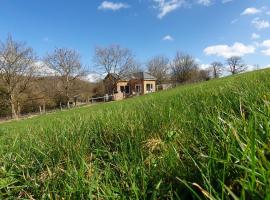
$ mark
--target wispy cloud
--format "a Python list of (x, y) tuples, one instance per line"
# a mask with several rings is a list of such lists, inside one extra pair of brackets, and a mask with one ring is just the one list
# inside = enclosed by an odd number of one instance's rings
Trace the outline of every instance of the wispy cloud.
[(210, 6), (212, 4), (212, 0), (198, 0), (198, 3), (205, 6)]
[[(182, 7), (189, 7), (196, 3), (201, 5), (204, 6), (209, 6), (215, 3), (215, 0), (151, 0), (154, 2), (154, 6), (153, 7), (159, 11), (157, 17), (161, 19), (167, 15), (168, 14)], [(228, 3), (233, 1), (235, 0), (223, 0), (221, 1), (223, 4)]]
[(260, 38), (260, 35), (255, 33), (252, 33), (251, 38), (255, 40)]
[(247, 8), (240, 14), (243, 15), (252, 15), (257, 14), (261, 12), (262, 11), (258, 9), (253, 7), (249, 7), (251, 8)]
[(270, 56), (270, 39), (268, 40), (266, 40), (261, 43), (261, 46), (267, 48), (263, 50), (262, 49), (262, 53), (265, 55)]
[(225, 45), (218, 45), (210, 46), (204, 49), (204, 53), (207, 55), (214, 55), (226, 58), (228, 58), (232, 56), (243, 56), (247, 54), (251, 54), (255, 52), (255, 47), (251, 45), (245, 45), (241, 43), (237, 42), (232, 45), (233, 46)]
[(269, 56), (270, 56), (270, 47), (269, 49), (263, 50), (262, 51), (263, 54)]
[(129, 5), (121, 2), (117, 2), (103, 1), (99, 7), (97, 8), (100, 10), (109, 10), (116, 11), (122, 9), (131, 7)]
[(258, 18), (254, 18), (251, 23), (259, 30), (269, 28), (270, 27), (270, 23), (268, 21), (261, 19), (257, 17)]
[(171, 12), (179, 8), (185, 4), (185, 0), (152, 0), (154, 1), (156, 5), (153, 7), (159, 10), (158, 18), (162, 19), (165, 16)]
[(163, 37), (162, 40), (165, 41), (173, 41), (174, 39), (171, 35), (167, 35)]

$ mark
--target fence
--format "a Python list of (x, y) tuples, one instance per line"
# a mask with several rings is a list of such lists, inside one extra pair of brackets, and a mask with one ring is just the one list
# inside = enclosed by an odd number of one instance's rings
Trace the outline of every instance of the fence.
[[(61, 107), (48, 110), (45, 111), (40, 109), (39, 112), (32, 112), (28, 113), (20, 114), (19, 119), (25, 119), (30, 118), (41, 115), (46, 114), (53, 113), (58, 111), (67, 110), (69, 109), (81, 107), (89, 105), (89, 103), (83, 103), (75, 106), (74, 105), (69, 108), (68, 109), (66, 105), (61, 105), (59, 106)], [(93, 98), (91, 98), (89, 102), (92, 104), (97, 103), (113, 101), (114, 99), (114, 95), (105, 95), (105, 96)], [(14, 120), (9, 116), (5, 117), (0, 117), (0, 124), (7, 121)]]
[(93, 103), (102, 102), (107, 102), (115, 100), (114, 99), (114, 95), (105, 95), (105, 96), (93, 98), (92, 97), (90, 101), (93, 105)]

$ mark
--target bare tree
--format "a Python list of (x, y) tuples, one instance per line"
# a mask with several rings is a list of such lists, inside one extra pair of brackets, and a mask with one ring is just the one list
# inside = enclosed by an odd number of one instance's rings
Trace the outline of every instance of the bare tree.
[(190, 55), (177, 52), (177, 53), (171, 64), (172, 76), (175, 81), (181, 83), (192, 81), (192, 77), (198, 69), (198, 65), (193, 57)]
[(10, 113), (9, 105), (10, 105), (8, 100), (9, 98), (8, 94), (7, 93), (3, 83), (2, 84), (0, 79), (0, 109), (1, 107), (0, 112), (0, 117), (5, 117), (9, 115)]
[(216, 62), (212, 62), (210, 67), (212, 72), (213, 78), (219, 78), (222, 73), (223, 64), (220, 62), (214, 61)]
[(76, 79), (84, 75), (85, 71), (82, 66), (81, 59), (80, 61), (80, 56), (75, 50), (63, 48), (56, 48), (53, 53), (49, 54), (44, 60), (44, 61), (48, 67), (54, 71), (55, 71), (55, 75), (60, 78), (60, 83), (62, 84), (58, 84), (59, 90), (59, 92), (63, 94), (65, 98), (65, 102), (68, 108), (70, 107), (69, 101), (70, 101), (72, 87)]
[(102, 71), (102, 73), (114, 73), (118, 75), (118, 76), (125, 75), (131, 73), (135, 70), (136, 71), (138, 66), (136, 62), (134, 60), (134, 56), (130, 50), (125, 48), (123, 48), (118, 45), (110, 45), (112, 46), (104, 47), (96, 47), (95, 50), (94, 62), (96, 66), (100, 68)]
[(247, 68), (246, 64), (244, 64), (242, 58), (238, 56), (233, 56), (227, 59), (227, 63), (229, 66), (229, 71), (231, 74), (235, 74), (239, 73), (244, 72)]
[(26, 90), (30, 83), (33, 77), (34, 71), (35, 70), (34, 63), (36, 59), (33, 50), (24, 43), (14, 41), (10, 35), (5, 42), (0, 42), (0, 78), (6, 86), (6, 92), (8, 96), (8, 100), (11, 108), (11, 116), (16, 119), (20, 113), (20, 103), (18, 100), (21, 94)]
[(161, 84), (162, 83), (168, 79), (169, 61), (169, 59), (163, 56), (157, 56), (153, 58), (147, 63), (147, 66), (149, 73), (153, 75), (153, 76), (157, 78), (157, 84)]

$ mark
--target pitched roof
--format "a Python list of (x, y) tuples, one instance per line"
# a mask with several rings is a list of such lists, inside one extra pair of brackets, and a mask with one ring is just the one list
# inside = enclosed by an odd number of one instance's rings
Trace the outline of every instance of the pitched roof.
[(155, 77), (150, 74), (146, 72), (138, 72), (136, 73), (135, 73), (127, 75), (119, 75), (115, 73), (111, 73), (106, 76), (105, 79), (110, 75), (114, 78), (118, 80), (123, 80), (127, 81), (133, 79), (148, 80), (158, 80)]
[(147, 72), (137, 72), (139, 73), (134, 73), (133, 76), (138, 79), (145, 80), (158, 80), (156, 78), (149, 73)]

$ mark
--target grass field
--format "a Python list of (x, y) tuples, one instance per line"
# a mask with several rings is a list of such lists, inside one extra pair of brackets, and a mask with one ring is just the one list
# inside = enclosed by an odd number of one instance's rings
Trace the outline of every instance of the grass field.
[(262, 70), (197, 84), (182, 86), (171, 90), (148, 95), (127, 100), (71, 110), (0, 125), (0, 199), (31, 198), (40, 199), (155, 199), (270, 199), (270, 70)]

